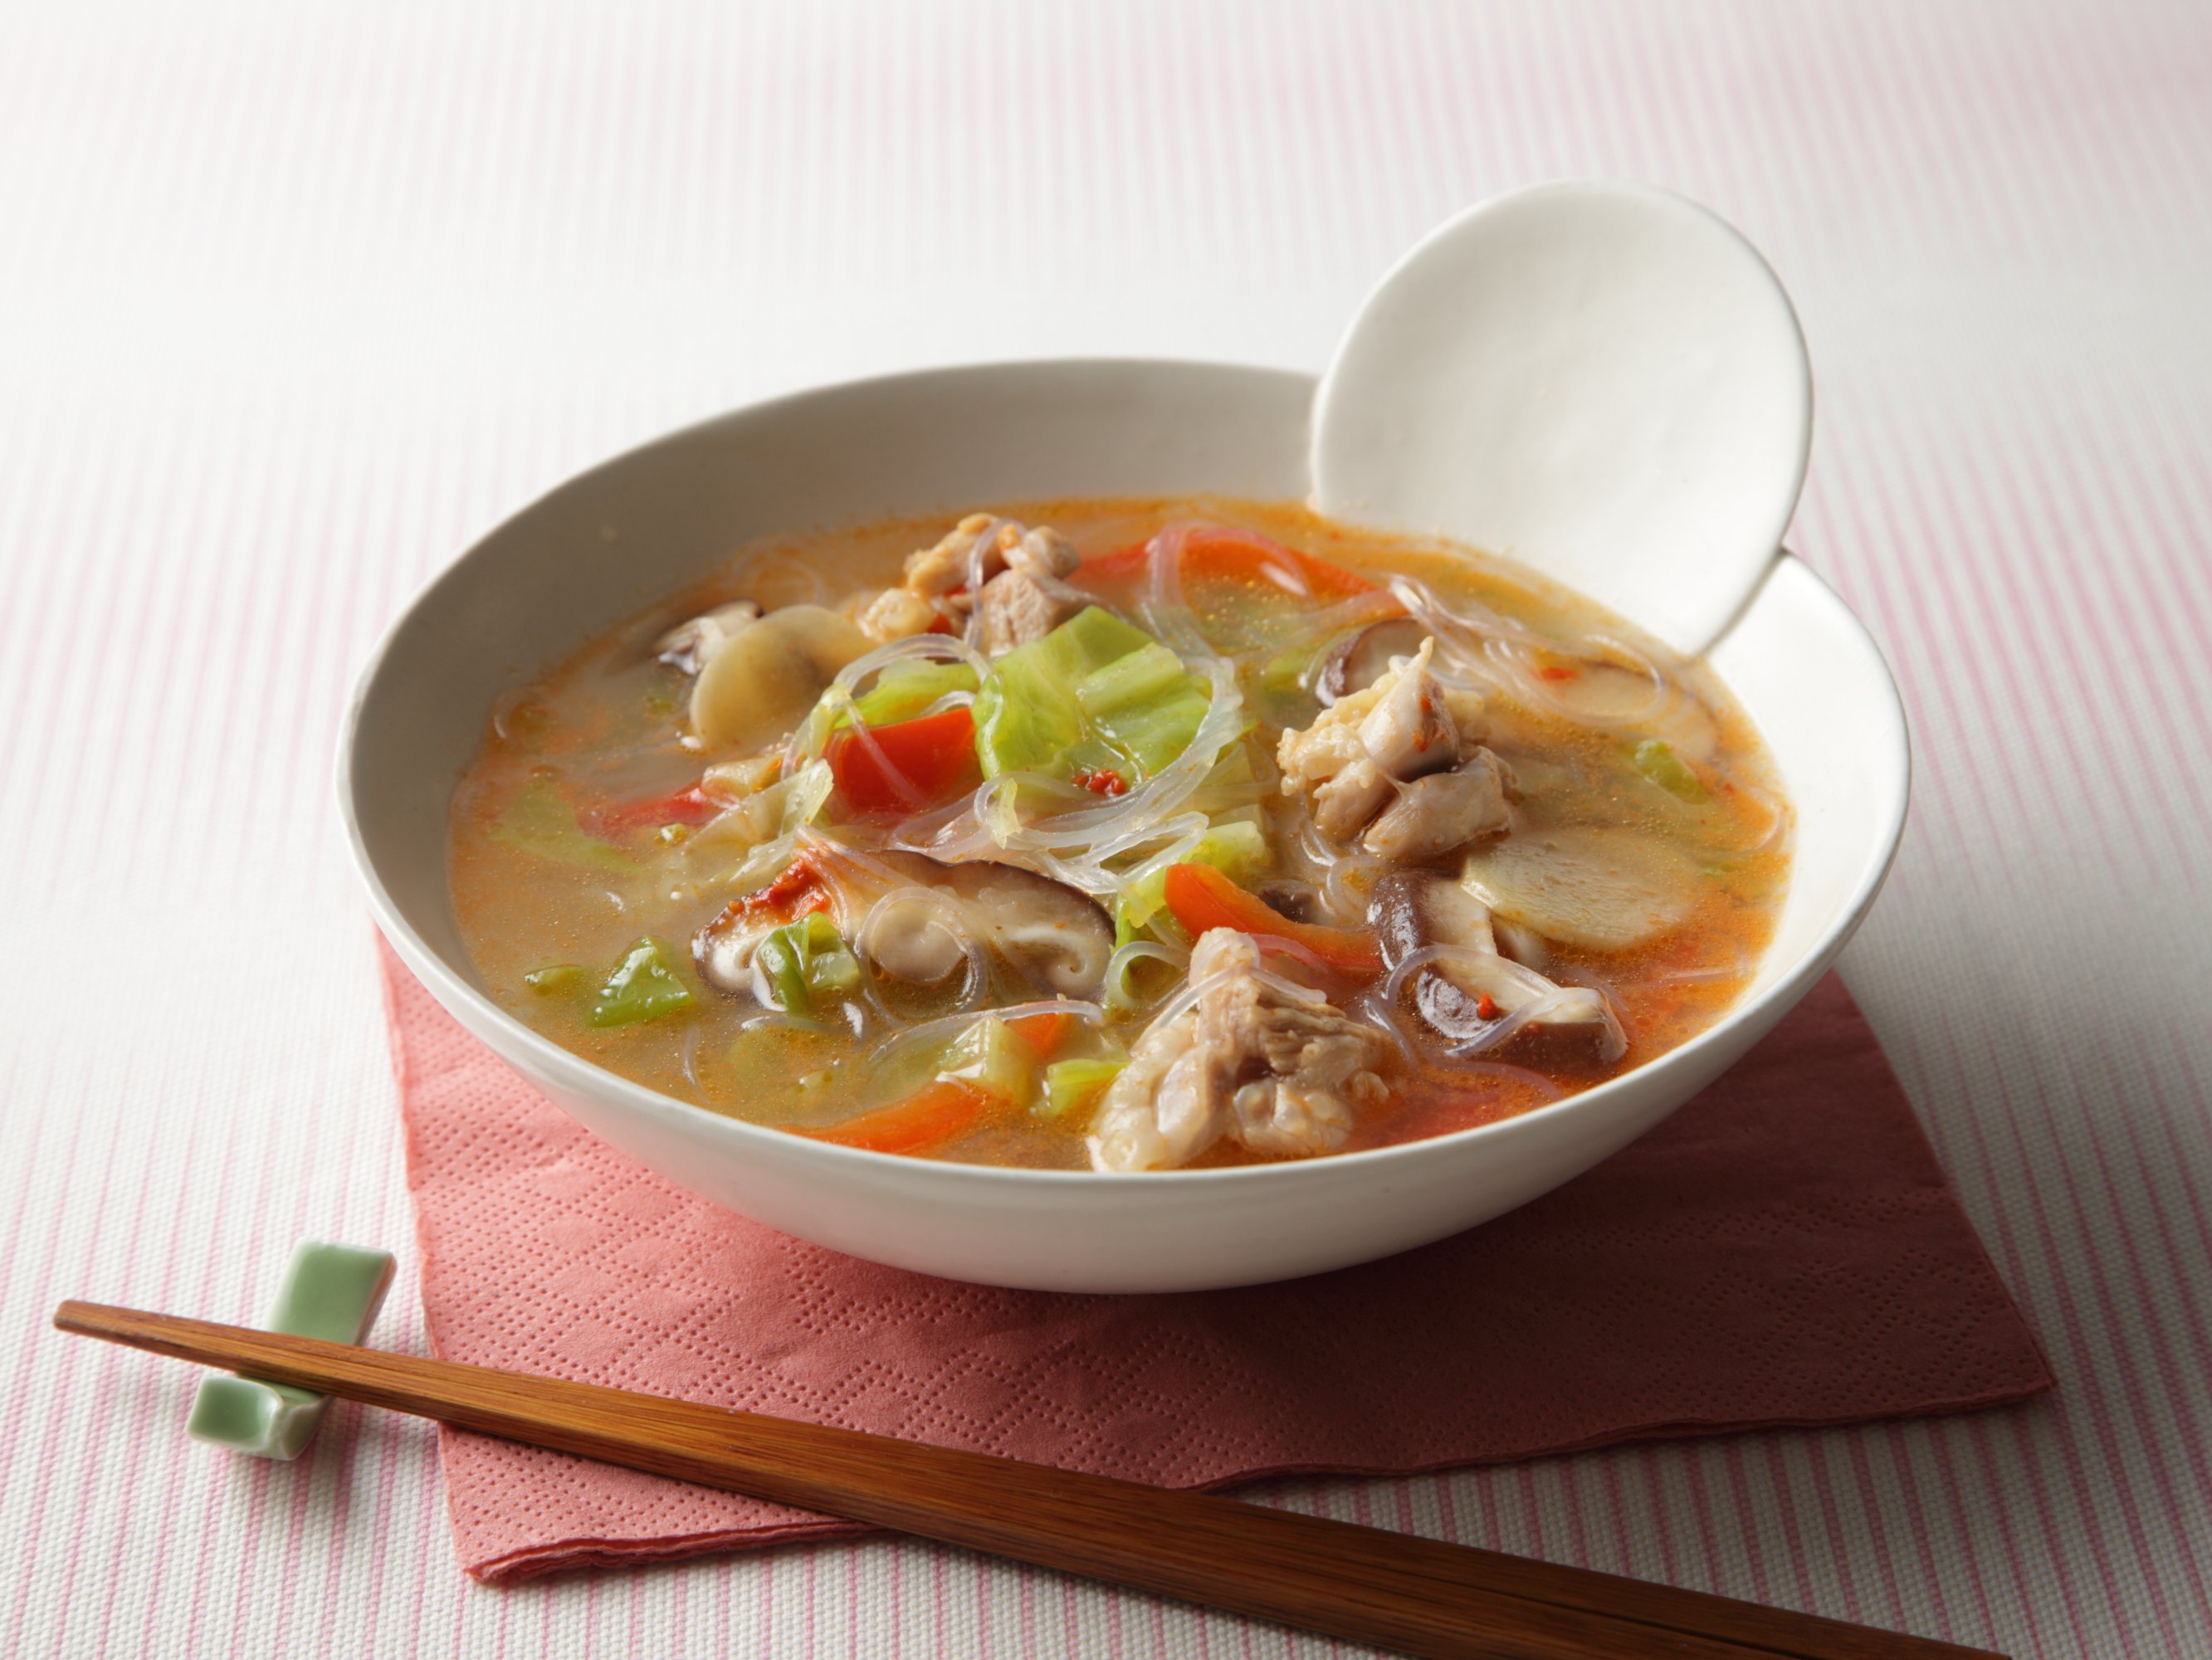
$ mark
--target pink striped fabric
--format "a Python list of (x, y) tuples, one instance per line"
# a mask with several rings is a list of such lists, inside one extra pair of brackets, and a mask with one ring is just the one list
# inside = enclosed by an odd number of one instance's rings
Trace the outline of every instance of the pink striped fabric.
[[(1844, 964), (1993, 1256), (2051, 1352), (2058, 1396), (2016, 1414), (1608, 1451), (1447, 1477), (1281, 1484), (1282, 1503), (2046, 1656), (2203, 1653), (2212, 1614), (2212, 1027), (2202, 1009), (2212, 902), (2212, 14), (2188, 0), (1577, 3), (890, 4), (131, 4), (15, 8), (0, 54), (0, 881), (14, 997), (0, 1031), (0, 1331), (16, 1382), (0, 1402), (1, 1653), (1318, 1653), (1281, 1633), (914, 1545), (878, 1541), (487, 1592), (453, 1572), (427, 1434), (344, 1410), (298, 1468), (229, 1462), (182, 1441), (183, 1371), (47, 1335), (45, 1312), (70, 1293), (247, 1316), (302, 1233), (403, 1243), (409, 1230), (371, 957), (329, 806), (329, 749), (353, 666), (406, 593), (477, 530), (580, 465), (672, 423), (794, 385), (932, 362), (1038, 353), (1186, 354), (1318, 367), (1362, 288), (1416, 234), (1460, 204), (1514, 182), (1595, 171), (1655, 179), (1714, 204), (1765, 247), (1799, 300), (1820, 373), (1819, 438), (1795, 544), (1859, 607), (1893, 654), (1916, 723), (1918, 808), (1892, 890)], [(403, 1303), (383, 1338), (421, 1343)]]

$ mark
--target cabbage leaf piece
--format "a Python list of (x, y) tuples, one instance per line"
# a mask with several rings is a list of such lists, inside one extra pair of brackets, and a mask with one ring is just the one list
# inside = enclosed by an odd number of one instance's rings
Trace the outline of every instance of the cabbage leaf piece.
[(607, 871), (636, 870), (636, 861), (617, 847), (588, 835), (580, 826), (574, 812), (551, 773), (538, 770), (520, 787), (489, 831), (491, 839), (540, 858), (579, 867)]
[(1068, 780), (1079, 772), (1114, 772), (1133, 785), (1157, 774), (1182, 753), (1204, 719), (1211, 696), (1206, 683), (1154, 638), (1097, 606), (1091, 606), (1040, 639), (999, 657), (975, 699), (978, 755), (986, 776), (1024, 770)]

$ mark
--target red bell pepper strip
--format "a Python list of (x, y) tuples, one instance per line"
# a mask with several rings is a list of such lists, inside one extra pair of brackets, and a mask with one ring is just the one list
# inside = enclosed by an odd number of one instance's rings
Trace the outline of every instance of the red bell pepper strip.
[(1016, 1019), (1009, 1023), (1015, 1032), (1025, 1041), (1039, 1061), (1048, 1061), (1058, 1048), (1073, 1017), (1065, 1013), (1043, 1012)]
[(663, 795), (629, 802), (606, 803), (589, 810), (584, 817), (591, 831), (603, 839), (619, 840), (637, 830), (675, 824), (696, 826), (714, 817), (718, 809), (695, 785)]
[(830, 906), (828, 879), (817, 865), (805, 854), (800, 854), (768, 885), (741, 897), (728, 909), (752, 920), (768, 915), (781, 922), (793, 921)]
[(1164, 902), (1177, 921), (1194, 937), (1218, 927), (1289, 941), (1309, 951), (1336, 971), (1354, 976), (1372, 977), (1382, 969), (1379, 946), (1370, 933), (1293, 921), (1282, 915), (1210, 865), (1182, 862), (1170, 867), (1164, 877)]
[(845, 728), (832, 735), (826, 747), (826, 757), (847, 807), (860, 815), (913, 813), (947, 802), (976, 787), (982, 775), (975, 753), (974, 718), (969, 708), (958, 707), (933, 714), (874, 728)]
[[(1005, 1096), (963, 1078), (940, 1077), (897, 1102), (830, 1128), (795, 1129), (793, 1133), (845, 1146), (893, 1153), (910, 1152), (941, 1142), (963, 1131), (991, 1108), (1007, 1104)], [(1050, 1058), (1073, 1018), (1068, 1014), (1048, 1012), (1021, 1018), (1008, 1023), (1041, 1061)]]
[[(1374, 591), (1376, 585), (1350, 569), (1295, 550), (1251, 531), (1232, 526), (1200, 526), (1186, 533), (1178, 568), (1183, 580), (1212, 580), (1269, 587), (1296, 598), (1335, 602)], [(1152, 542), (1085, 560), (1073, 578), (1079, 585), (1128, 580), (1142, 574), (1152, 556)]]
[(968, 1128), (1000, 1098), (968, 1081), (957, 1079), (938, 1079), (897, 1102), (830, 1128), (793, 1129), (794, 1134), (843, 1146), (889, 1153), (909, 1153), (946, 1140)]

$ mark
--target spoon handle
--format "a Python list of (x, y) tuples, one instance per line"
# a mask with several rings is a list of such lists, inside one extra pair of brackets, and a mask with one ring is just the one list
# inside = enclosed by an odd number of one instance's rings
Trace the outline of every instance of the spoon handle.
[(1820, 1660), (1969, 1660), (1983, 1652), (1739, 1602), (1242, 1503), (847, 1430), (602, 1387), (72, 1300), (56, 1310), (58, 1329), (436, 1420), (453, 1426), (872, 1523), (1043, 1566), (1419, 1656), (1466, 1660), (1600, 1660), (1606, 1657), (1729, 1660), (1777, 1654)]

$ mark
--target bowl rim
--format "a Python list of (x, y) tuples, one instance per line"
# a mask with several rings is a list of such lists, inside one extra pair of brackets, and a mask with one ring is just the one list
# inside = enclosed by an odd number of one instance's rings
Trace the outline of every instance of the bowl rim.
[(645, 453), (697, 438), (737, 418), (769, 418), (783, 409), (878, 389), (1012, 374), (1209, 373), (1302, 382), (1311, 395), (1322, 377), (1296, 369), (1194, 358), (1100, 356), (979, 361), (847, 379), (784, 392), (681, 424), (569, 474), (509, 511), (423, 580), (386, 624), (357, 673), (341, 721), (335, 758), (336, 794), (349, 852), (385, 939), (450, 1013), (457, 1000), (523, 1046), (537, 1066), (586, 1094), (606, 1096), (682, 1132), (730, 1135), (732, 1146), (842, 1167), (853, 1175), (927, 1172), (936, 1182), (1000, 1188), (1048, 1183), (1065, 1191), (1107, 1193), (1325, 1181), (1359, 1171), (1382, 1174), (1448, 1147), (1462, 1151), (1626, 1092), (1661, 1070), (1685, 1067), (1771, 1007), (1793, 1007), (1863, 919), (1894, 865), (1910, 808), (1911, 733), (1893, 669), (1866, 625), (1820, 574), (1784, 547), (1703, 658), (1721, 648), (1786, 567), (1802, 571), (1881, 672), (1890, 696), (1883, 710), (1898, 761), (1891, 811), (1847, 897), (1800, 957), (1761, 992), (1740, 1002), (1695, 1037), (1607, 1081), (1507, 1118), (1419, 1140), (1310, 1158), (1202, 1169), (1124, 1172), (1024, 1167), (912, 1158), (794, 1136), (667, 1095), (602, 1067), (536, 1031), (454, 970), (409, 921), (379, 873), (357, 812), (353, 774), (361, 727), (389, 658), (410, 624), (485, 547), (556, 494), (623, 466)]

